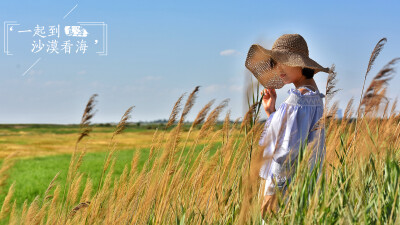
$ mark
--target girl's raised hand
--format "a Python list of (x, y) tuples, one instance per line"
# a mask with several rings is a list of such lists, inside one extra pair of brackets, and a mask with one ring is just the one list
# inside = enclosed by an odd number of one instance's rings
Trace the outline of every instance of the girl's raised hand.
[(275, 90), (276, 89), (265, 89), (260, 92), (261, 96), (264, 92), (264, 95), (262, 101), (263, 106), (265, 111), (266, 112), (268, 117), (269, 117), (272, 112), (276, 111), (275, 106), (275, 104), (277, 96)]

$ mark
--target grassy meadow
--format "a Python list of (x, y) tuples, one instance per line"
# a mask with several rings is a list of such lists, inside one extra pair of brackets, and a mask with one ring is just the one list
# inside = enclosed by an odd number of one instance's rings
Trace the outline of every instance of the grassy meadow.
[[(15, 163), (9, 172), (9, 178), (4, 188), (6, 191), (14, 181), (16, 189), (13, 197), (18, 201), (17, 206), (22, 206), (24, 200), (33, 201), (37, 195), (43, 195), (43, 190), (45, 190), (55, 175), (59, 172), (58, 181), (65, 182), (68, 168), (74, 148), (75, 142), (79, 134), (80, 126), (78, 125), (0, 125), (0, 133), (1, 137), (0, 142), (1, 149), (4, 149), (3, 158), (14, 151), (18, 152)], [(150, 146), (153, 134), (157, 128), (153, 123), (143, 127), (131, 125), (126, 127), (123, 135), (118, 138), (118, 150), (115, 154), (116, 161), (113, 176), (118, 176), (122, 174), (125, 165), (129, 163), (137, 150), (140, 154), (138, 162), (138, 171), (142, 168), (149, 155)], [(95, 189), (99, 182), (104, 161), (107, 156), (107, 142), (103, 139), (110, 139), (115, 128), (108, 125), (106, 127), (97, 125), (93, 127), (88, 143), (85, 146), (87, 152), (80, 168), (86, 178), (90, 176), (93, 180)], [(3, 191), (0, 195), (0, 202), (3, 202), (7, 192)], [(216, 148), (220, 143), (219, 141), (210, 152), (215, 152)], [(205, 144), (200, 144), (195, 152), (199, 151), (200, 147)], [(191, 138), (188, 143), (193, 141)], [(186, 154), (187, 150), (183, 153)]]
[(335, 118), (339, 103), (333, 99), (339, 90), (336, 86), (337, 79), (335, 71), (330, 73), (326, 85), (325, 111), (316, 128), (325, 130), (327, 154), (319, 177), (319, 167), (309, 170), (307, 146), (301, 149), (292, 181), (285, 196), (277, 190), (278, 210), (262, 219), (260, 189), (263, 183), (258, 174), (263, 161), (262, 154), (264, 146), (257, 145), (264, 125), (259, 116), (263, 113), (259, 98), (259, 84), (251, 81), (247, 87), (248, 111), (242, 118), (231, 120), (229, 110), (225, 111), (230, 100), (225, 100), (217, 104), (212, 100), (201, 109), (192, 123), (185, 123), (186, 116), (190, 113), (200, 88), (196, 87), (184, 101), (185, 93), (178, 99), (173, 107), (168, 122), (153, 129), (132, 126), (128, 122), (135, 109), (131, 107), (123, 114), (119, 123), (113, 126), (92, 125), (96, 104), (96, 95), (91, 96), (84, 110), (80, 125), (63, 126), (51, 125), (0, 125), (0, 141), (2, 161), (0, 169), (1, 204), (0, 219), (1, 224), (262, 224), (263, 219), (269, 224), (400, 224), (400, 218), (400, 181), (400, 154), (399, 150), (400, 114), (396, 111), (397, 99), (392, 100), (385, 94), (398, 59), (394, 59), (386, 65), (370, 80), (368, 74), (387, 39), (381, 39), (371, 54), (359, 103), (349, 100), (342, 119)]

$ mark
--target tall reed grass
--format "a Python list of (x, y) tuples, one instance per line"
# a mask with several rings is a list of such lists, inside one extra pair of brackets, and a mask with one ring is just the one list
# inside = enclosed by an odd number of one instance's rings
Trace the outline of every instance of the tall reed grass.
[[(180, 97), (174, 106), (165, 130), (155, 130), (149, 156), (142, 169), (138, 167), (139, 151), (135, 152), (130, 165), (126, 165), (121, 176), (113, 178), (116, 144), (132, 112), (132, 107), (125, 112), (110, 139), (109, 153), (104, 160), (104, 167), (99, 173), (101, 178), (97, 189), (93, 189), (93, 181), (89, 176), (85, 181), (79, 168), (85, 157), (85, 147), (82, 143), (90, 135), (96, 95), (91, 97), (84, 111), (81, 123), (81, 131), (77, 138), (75, 150), (71, 158), (66, 184), (57, 182), (58, 173), (44, 192), (43, 198), (36, 197), (33, 202), (24, 201), (22, 209), (18, 209), (13, 197), (14, 185), (9, 188), (0, 212), (0, 219), (3, 223), (16, 224), (261, 224), (261, 199), (259, 194), (261, 181), (258, 172), (264, 160), (262, 156), (263, 146), (257, 145), (264, 124), (260, 119), (260, 107), (259, 84), (250, 82), (247, 95), (248, 113), (231, 124), (230, 111), (225, 114), (223, 125), (218, 129), (216, 125), (230, 99), (225, 100), (213, 108), (214, 99), (204, 106), (192, 124), (186, 136), (182, 136), (182, 128), (186, 117), (194, 104), (200, 87), (196, 87), (189, 96), (181, 113), (181, 105), (184, 95)], [(321, 174), (318, 179), (319, 166), (310, 170), (307, 159), (310, 155), (309, 146), (302, 146), (293, 178), (286, 195), (277, 194), (279, 208), (275, 214), (268, 214), (264, 220), (271, 224), (399, 224), (400, 203), (398, 194), (400, 182), (399, 152), (400, 116), (396, 110), (397, 98), (391, 102), (386, 96), (387, 81), (393, 76), (394, 66), (398, 59), (393, 59), (372, 80), (365, 93), (361, 93), (360, 101), (354, 117), (354, 98), (349, 101), (343, 117), (339, 119), (335, 116), (338, 109), (338, 102), (331, 102), (336, 92), (336, 73), (332, 71), (327, 81), (326, 90), (325, 112), (315, 129), (325, 128), (327, 153)], [(12, 164), (12, 157), (5, 159), (0, 170), (0, 185), (2, 185)], [(382, 39), (372, 53), (365, 79), (384, 44), (387, 39)], [(189, 137), (194, 138), (195, 142), (188, 144)], [(214, 154), (210, 150), (218, 146)]]

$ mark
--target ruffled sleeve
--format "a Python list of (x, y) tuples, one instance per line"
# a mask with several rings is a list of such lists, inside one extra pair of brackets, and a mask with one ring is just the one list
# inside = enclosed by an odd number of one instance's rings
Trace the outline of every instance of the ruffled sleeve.
[(266, 131), (271, 122), (272, 119), (274, 114), (275, 114), (276, 111), (274, 111), (274, 113), (273, 111), (267, 119), (264, 125), (263, 131), (260, 138), (259, 143), (260, 147), (261, 146), (264, 144), (265, 136), (267, 132)]
[[(272, 156), (272, 158), (266, 161), (260, 169), (260, 177), (266, 179), (270, 185), (265, 193), (270, 195), (274, 193), (275, 185), (282, 188), (289, 177), (288, 172), (290, 167), (296, 158), (299, 152), (300, 145), (304, 144), (306, 140), (311, 141), (308, 137), (312, 127), (321, 116), (323, 111), (322, 104), (319, 103), (319, 96), (316, 98), (312, 96), (304, 96), (292, 89), (291, 88), (289, 98), (285, 102), (281, 104), (279, 108), (269, 122), (264, 131), (259, 144), (265, 145), (263, 157)], [(270, 181), (277, 181), (275, 183)]]

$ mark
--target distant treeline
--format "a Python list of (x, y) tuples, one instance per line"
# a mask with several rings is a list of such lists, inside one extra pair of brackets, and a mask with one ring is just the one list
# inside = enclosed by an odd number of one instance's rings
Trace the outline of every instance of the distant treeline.
[[(64, 128), (79, 128), (80, 124), (0, 124), (0, 129), (34, 129), (45, 128), (49, 129)], [(165, 119), (161, 119), (163, 120), (145, 121), (131, 122), (127, 122), (126, 128), (153, 129), (159, 128), (160, 129), (164, 129), (168, 121)], [(114, 127), (118, 124), (110, 122), (111, 123), (95, 123), (91, 125), (93, 128), (98, 127)], [(192, 125), (192, 121), (184, 122), (184, 129), (188, 128)], [(222, 126), (224, 121), (222, 120), (218, 120), (215, 126)], [(350, 118), (349, 123), (355, 122), (355, 118)], [(336, 118), (338, 123), (340, 123), (342, 119), (340, 118)], [(261, 123), (265, 123), (265, 119), (258, 121)], [(235, 122), (231, 119), (230, 122), (232, 124)], [(241, 120), (236, 123), (241, 124)], [(197, 128), (201, 128), (198, 125)], [(377, 120), (382, 120), (381, 118)]]

